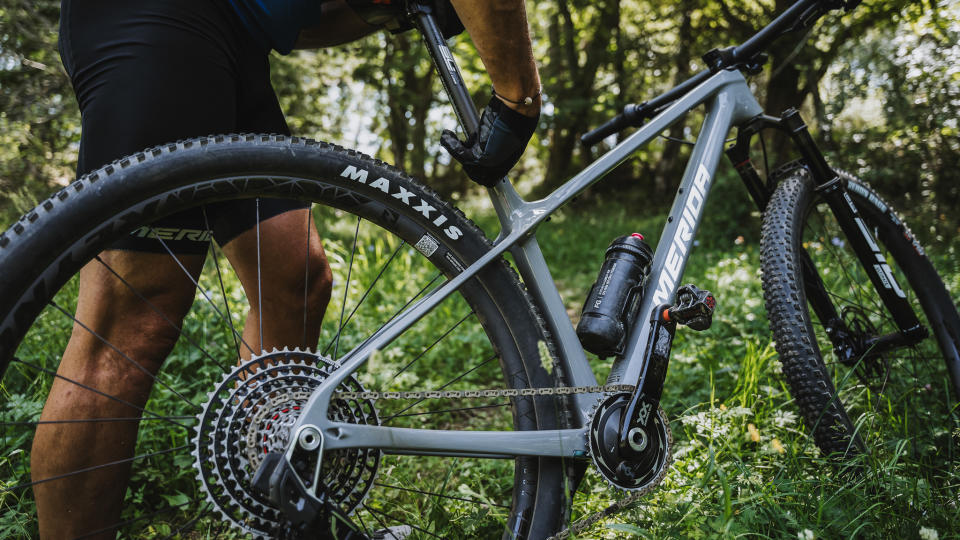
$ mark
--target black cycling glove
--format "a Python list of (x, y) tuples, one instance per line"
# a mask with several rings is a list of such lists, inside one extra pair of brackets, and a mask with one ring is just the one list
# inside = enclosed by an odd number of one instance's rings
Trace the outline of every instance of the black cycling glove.
[(529, 140), (536, 128), (539, 117), (528, 117), (508, 108), (498, 97), (492, 97), (482, 114), (478, 131), (462, 142), (451, 130), (444, 130), (441, 136), (441, 144), (463, 167), (468, 176), (477, 183), (489, 187), (494, 186), (515, 165), (523, 153)]

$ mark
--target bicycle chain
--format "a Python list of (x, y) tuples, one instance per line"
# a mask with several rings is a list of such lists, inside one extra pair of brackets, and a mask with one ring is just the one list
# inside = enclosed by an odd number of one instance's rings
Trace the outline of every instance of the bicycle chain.
[(362, 391), (358, 392), (338, 391), (334, 393), (334, 399), (357, 400), (369, 400), (374, 401), (382, 399), (387, 400), (422, 399), (452, 398), (457, 399), (470, 398), (566, 395), (589, 393), (608, 393), (633, 392), (636, 386), (623, 384), (599, 386), (557, 387), (513, 389), (458, 390), (448, 391), (439, 390), (431, 391), (387, 392)]
[[(619, 384), (599, 386), (555, 387), (518, 389), (489, 389), (481, 390), (441, 391), (377, 392), (373, 391), (353, 392), (338, 391), (334, 393), (334, 399), (359, 400), (394, 400), (451, 398), (455, 399), (470, 398), (567, 395), (590, 393), (632, 393), (635, 389), (635, 385)], [(587, 530), (601, 520), (625, 509), (655, 489), (663, 479), (669, 466), (669, 461), (659, 476), (649, 485), (634, 492), (604, 509), (582, 518), (546, 540), (563, 540)], [(668, 437), (673, 441), (668, 429)]]

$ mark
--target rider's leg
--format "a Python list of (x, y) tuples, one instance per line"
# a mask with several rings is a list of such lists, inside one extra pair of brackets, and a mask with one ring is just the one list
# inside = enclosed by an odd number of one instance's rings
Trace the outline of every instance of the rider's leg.
[[(224, 3), (181, 1), (85, 3), (82, 9), (65, 0), (62, 15), (61, 49), (83, 113), (79, 174), (148, 146), (193, 136), (242, 131), (287, 133), (286, 126), (270, 85), (266, 50), (253, 50), (249, 36)], [(60, 375), (106, 386), (98, 389), (105, 394), (120, 394), (127, 403), (117, 402), (62, 380), (56, 382), (44, 411), (45, 423), (38, 430), (31, 456), (34, 478), (131, 457), (137, 422), (55, 423), (84, 416), (128, 418), (147, 398), (152, 378), (87, 331), (75, 330), (60, 366)], [(157, 369), (177, 338), (164, 319), (148, 308), (95, 261), (82, 272), (78, 320), (90, 320), (89, 327), (152, 373)], [(125, 488), (129, 462), (34, 486), (44, 538), (65, 538), (115, 523)], [(147, 297), (178, 325), (193, 297), (193, 286), (177, 266), (159, 261), (170, 255), (115, 251), (104, 255), (117, 266), (133, 288), (149, 290)], [(314, 338), (323, 305), (310, 311), (305, 333), (302, 308), (296, 310), (299, 322), (294, 346)], [(307, 245), (307, 236), (270, 238), (270, 225), (261, 224), (262, 246)], [(271, 335), (269, 328), (293, 328), (293, 324), (271, 312), (265, 299), (265, 343), (282, 343)], [(319, 242), (310, 242), (309, 268), (326, 269)], [(323, 279), (309, 280), (308, 296), (323, 299)], [(200, 257), (187, 265), (191, 272), (198, 272)], [(239, 267), (256, 268), (235, 255)], [(123, 249), (144, 250), (125, 241)], [(280, 252), (276, 260), (297, 256)], [(281, 280), (283, 271), (269, 277)], [(195, 229), (194, 224), (176, 226)]]
[[(42, 538), (74, 538), (117, 522), (131, 464), (129, 460), (133, 453), (141, 409), (148, 398), (155, 374), (179, 337), (178, 324), (189, 308), (194, 296), (194, 284), (170, 255), (112, 250), (85, 266), (80, 275), (80, 287), (74, 328), (41, 418), (45, 423), (37, 428), (32, 451), (32, 480), (37, 482), (60, 475), (68, 476), (34, 485)], [(198, 273), (203, 261), (203, 255), (185, 255), (178, 258), (192, 274)], [(92, 418), (127, 419), (101, 422), (55, 423), (66, 420), (83, 420)], [(99, 466), (90, 472), (71, 474), (75, 470)], [(115, 530), (101, 534), (101, 538), (115, 538)]]
[[(179, 337), (179, 326), (193, 299), (194, 284), (181, 268), (180, 263), (195, 277), (202, 266), (203, 255), (178, 255), (179, 263), (168, 255), (110, 250), (82, 270), (75, 327), (41, 418), (44, 422), (97, 418), (138, 418), (152, 388), (153, 378)], [(330, 296), (332, 278), (323, 250), (308, 210), (297, 210), (274, 216), (238, 236), (223, 248), (246, 290), (251, 306), (244, 332), (244, 342), (257, 349), (262, 331), (265, 349), (288, 347), (315, 348), (323, 315)], [(74, 471), (116, 462), (121, 463), (35, 485), (42, 538), (73, 538), (117, 523), (130, 468), (139, 423), (132, 420), (97, 423), (42, 423), (34, 438), (32, 473), (34, 482)], [(102, 537), (113, 538), (115, 531), (108, 531)]]
[(259, 226), (246, 231), (224, 246), (223, 251), (236, 271), (250, 303), (250, 310), (244, 328), (241, 355), (248, 359), (253, 347), (255, 353), (284, 347), (316, 350), (320, 329), (320, 324), (331, 295), (332, 277), (321, 242), (308, 209), (290, 211), (261, 222)]

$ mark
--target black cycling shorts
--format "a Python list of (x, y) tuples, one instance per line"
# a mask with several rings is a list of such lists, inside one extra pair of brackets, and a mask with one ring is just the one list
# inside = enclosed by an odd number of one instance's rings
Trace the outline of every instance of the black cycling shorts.
[[(61, 0), (60, 55), (72, 83), (83, 117), (77, 176), (146, 148), (182, 139), (213, 134), (254, 132), (290, 134), (269, 78), (268, 50), (253, 40), (227, 2), (219, 0)], [(223, 202), (164, 218), (118, 242), (112, 248), (147, 252), (204, 253), (212, 236), (221, 246), (255, 225), (258, 214), (261, 221), (290, 210), (308, 207), (300, 201), (263, 199), (257, 210), (255, 200)]]

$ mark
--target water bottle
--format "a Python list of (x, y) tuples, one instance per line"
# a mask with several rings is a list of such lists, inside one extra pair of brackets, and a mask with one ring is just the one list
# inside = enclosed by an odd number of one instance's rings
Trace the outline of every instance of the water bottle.
[(597, 279), (587, 297), (576, 332), (584, 348), (602, 358), (613, 356), (622, 352), (625, 336), (639, 303), (639, 287), (649, 269), (653, 253), (641, 234), (636, 233), (614, 239), (606, 251), (605, 259)]

